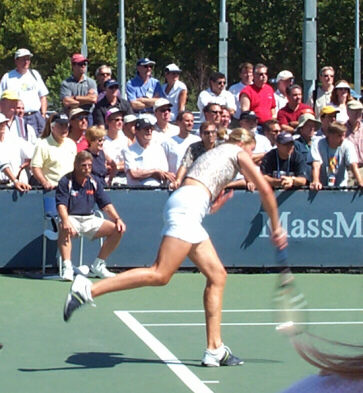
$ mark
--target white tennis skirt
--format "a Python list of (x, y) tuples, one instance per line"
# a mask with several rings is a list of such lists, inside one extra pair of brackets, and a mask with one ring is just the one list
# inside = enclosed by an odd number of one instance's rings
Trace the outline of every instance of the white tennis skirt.
[(193, 244), (199, 243), (209, 238), (208, 234), (201, 224), (204, 217), (209, 212), (210, 202), (210, 198), (208, 192), (201, 187), (192, 185), (183, 186), (171, 194), (165, 206), (163, 212), (164, 226), (162, 232), (162, 236), (169, 236), (177, 238)]

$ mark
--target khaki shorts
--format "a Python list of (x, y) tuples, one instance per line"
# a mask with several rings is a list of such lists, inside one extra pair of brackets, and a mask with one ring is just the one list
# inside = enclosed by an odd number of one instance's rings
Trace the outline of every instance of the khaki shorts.
[(78, 235), (82, 235), (86, 237), (91, 240), (93, 240), (96, 234), (102, 225), (105, 220), (104, 218), (94, 215), (85, 216), (75, 215), (69, 215), (69, 219), (72, 225), (76, 231)]

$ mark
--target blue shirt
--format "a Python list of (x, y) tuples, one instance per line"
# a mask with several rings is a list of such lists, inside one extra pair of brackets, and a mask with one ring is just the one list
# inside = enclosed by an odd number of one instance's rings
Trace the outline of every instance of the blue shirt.
[[(146, 97), (144, 98), (162, 97), (166, 98), (159, 81), (155, 78), (151, 78), (145, 82), (144, 82), (137, 73), (136, 76), (127, 82), (126, 87), (127, 98), (130, 102), (139, 98)], [(138, 111), (140, 112), (153, 112), (152, 108), (147, 108), (143, 110)]]
[(91, 172), (93, 176), (98, 178), (104, 188), (106, 185), (105, 176), (106, 178), (107, 172), (106, 163), (106, 159), (104, 151), (102, 150), (99, 151), (99, 154), (95, 154), (91, 152), (91, 151), (87, 149), (88, 152), (93, 155), (92, 168), (92, 172)]
[(96, 202), (98, 206), (101, 209), (112, 202), (104, 190), (101, 183), (97, 178), (89, 177), (83, 186), (78, 183), (75, 178), (73, 172), (71, 172), (61, 178), (56, 189), (56, 204), (57, 206), (61, 204), (67, 207), (69, 215), (90, 215), (94, 213), (94, 206)]

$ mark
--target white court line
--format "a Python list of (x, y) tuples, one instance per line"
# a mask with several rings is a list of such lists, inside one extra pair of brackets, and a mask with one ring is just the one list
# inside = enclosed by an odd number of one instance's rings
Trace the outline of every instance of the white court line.
[[(299, 311), (298, 309), (240, 309), (238, 310), (223, 310), (222, 313), (256, 313), (288, 311)], [(204, 313), (204, 310), (129, 310), (126, 312), (133, 313)], [(328, 308), (330, 309), (322, 308), (313, 308), (309, 309), (307, 308), (305, 309), (301, 309), (300, 311), (317, 312), (356, 312), (354, 311), (362, 312), (363, 308)]]
[(165, 363), (192, 392), (197, 393), (214, 393), (208, 387), (177, 358), (158, 340), (134, 318), (129, 312), (123, 311), (114, 311), (115, 315), (119, 318)]
[[(297, 322), (293, 324), (297, 325), (363, 325), (363, 321), (331, 321), (327, 322)], [(205, 326), (205, 323), (158, 323), (152, 324), (154, 323), (144, 323), (143, 326), (152, 327), (183, 327), (187, 326), (190, 327)], [(263, 323), (255, 323), (221, 323), (221, 326), (276, 326), (282, 324), (280, 323), (269, 322)]]

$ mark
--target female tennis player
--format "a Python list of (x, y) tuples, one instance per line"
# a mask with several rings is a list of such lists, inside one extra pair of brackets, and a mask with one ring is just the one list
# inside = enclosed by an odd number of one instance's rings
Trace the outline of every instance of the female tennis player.
[(271, 238), (274, 245), (279, 248), (284, 248), (287, 244), (286, 234), (280, 226), (277, 205), (273, 191), (256, 168), (250, 157), (252, 148), (255, 142), (252, 134), (243, 129), (235, 129), (229, 136), (228, 142), (208, 151), (197, 159), (189, 170), (180, 188), (171, 194), (164, 208), (164, 225), (161, 244), (154, 264), (150, 267), (132, 269), (110, 278), (93, 283), (82, 275), (77, 275), (65, 302), (64, 311), (64, 320), (68, 321), (74, 311), (86, 303), (92, 303), (95, 297), (111, 292), (147, 286), (157, 286), (166, 285), (185, 259), (189, 257), (207, 279), (204, 295), (204, 302), (206, 325), (207, 347), (202, 360), (203, 366), (230, 366), (242, 364), (242, 360), (232, 354), (231, 350), (223, 344), (221, 336), (221, 323), (223, 292), (226, 280), (226, 271), (207, 233), (201, 224), (206, 213), (216, 211), (233, 195), (224, 193), (224, 187), (233, 180), (238, 172), (243, 172), (256, 186), (260, 193), (262, 204), (270, 219), (271, 225)]

